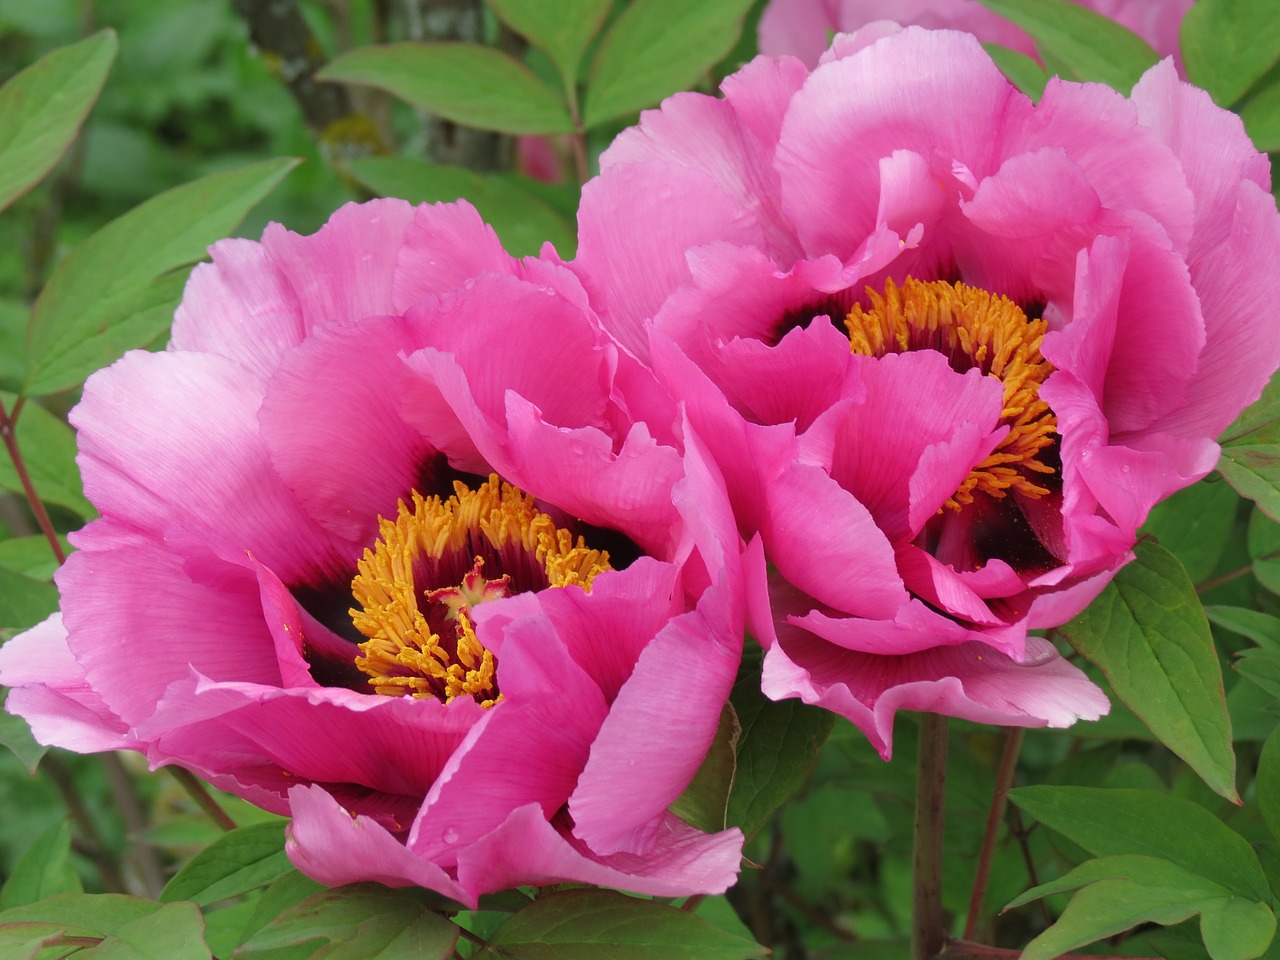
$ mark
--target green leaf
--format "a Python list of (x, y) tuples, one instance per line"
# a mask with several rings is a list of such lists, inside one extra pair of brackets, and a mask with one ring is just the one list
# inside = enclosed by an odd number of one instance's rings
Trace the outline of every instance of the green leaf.
[(1249, 638), (1259, 645), (1280, 651), (1280, 618), (1275, 616), (1246, 608), (1213, 605), (1203, 607), (1210, 622), (1239, 635)]
[(211, 960), (211, 954), (203, 939), (204, 921), (196, 905), (189, 902), (164, 904), (159, 910), (119, 927), (92, 951), (93, 960)]
[(606, 956), (613, 960), (740, 960), (767, 956), (768, 951), (751, 941), (722, 930), (690, 912), (650, 900), (644, 900), (605, 890), (575, 889), (545, 895), (507, 920), (489, 940), (489, 947), (480, 955), (514, 958), (518, 960), (594, 960)]
[(166, 885), (159, 897), (160, 902), (190, 900), (204, 906), (241, 894), (279, 879), (293, 870), (284, 852), (284, 821), (250, 825), (228, 832), (185, 864)]
[(1097, 857), (1137, 854), (1165, 859), (1254, 902), (1270, 900), (1270, 888), (1256, 853), (1245, 840), (1208, 811), (1189, 800), (1152, 791), (1065, 786), (1031, 786), (1011, 790), (1010, 799), (1024, 811)]
[(315, 960), (441, 960), (452, 955), (459, 932), (454, 925), (424, 904), (420, 892), (412, 890), (393, 890), (372, 883), (352, 885), (323, 891), (307, 898), (252, 935), (233, 954), (239, 960), (270, 957), (280, 948), (320, 940), (329, 944), (314, 955)]
[(1180, 30), (1181, 50), (1189, 81), (1208, 91), (1219, 105), (1230, 108), (1275, 61), (1280, 54), (1280, 19), (1276, 15), (1274, 0), (1198, 0), (1182, 19)]
[(0, 629), (13, 631), (24, 630), (39, 623), (58, 608), (58, 592), (52, 583), (28, 577), (0, 568)]
[(402, 43), (361, 47), (337, 56), (317, 74), (318, 79), (345, 82), (376, 87), (458, 124), (512, 134), (572, 133), (573, 123), (560, 97), (524, 65), (495, 48), (465, 43)]
[(1251, 95), (1240, 109), (1239, 113), (1256, 148), (1262, 152), (1273, 152), (1280, 151), (1280, 77), (1277, 80)]
[(0, 957), (4, 960), (35, 960), (43, 946), (56, 940), (63, 935), (63, 925), (42, 923), (17, 923), (13, 924), (0, 924)]
[(1253, 512), (1249, 519), (1246, 539), (1248, 555), (1252, 562), (1252, 573), (1262, 586), (1274, 593), (1280, 593), (1280, 526), (1259, 508)]
[[(41, 501), (66, 507), (84, 519), (97, 516), (92, 504), (83, 495), (79, 472), (75, 459), (77, 450), (75, 435), (66, 422), (35, 402), (29, 402), (23, 407), (18, 420), (16, 439), (33, 485)], [(9, 456), (0, 452), (0, 487), (21, 495), (26, 492)], [(0, 393), (7, 410), (12, 411), (17, 397), (8, 393)]]
[(1036, 886), (1017, 897), (1006, 906), (1005, 911), (1045, 897), (1078, 889), (1102, 880), (1117, 879), (1130, 880), (1142, 886), (1172, 889), (1186, 892), (1205, 899), (1230, 896), (1229, 891), (1221, 885), (1205, 879), (1162, 858), (1142, 855), (1117, 855), (1086, 861), (1059, 878)]
[(1233, 665), (1237, 672), (1275, 699), (1280, 699), (1280, 652), (1267, 649), (1250, 649), (1239, 652), (1237, 661)]
[(39, 836), (23, 854), (0, 890), (0, 911), (22, 906), (56, 895), (82, 892), (81, 883), (70, 863), (71, 836), (70, 827), (66, 820), (60, 820)]
[(1176, 493), (1153, 508), (1140, 532), (1153, 536), (1183, 564), (1193, 583), (1200, 583), (1213, 573), (1230, 536), (1232, 524), (1240, 501), (1232, 487), (1215, 478), (1201, 481)]
[(509, 26), (546, 52), (554, 62), (568, 86), (575, 84), (581, 58), (586, 47), (599, 30), (611, 7), (611, 0), (558, 0), (554, 4), (543, 0), (490, 0), (490, 5)]
[[(58, 562), (49, 542), (42, 534), (0, 540), (0, 568), (39, 580), (50, 580), (58, 567)], [(68, 554), (73, 550), (65, 537), (59, 535), (58, 540), (64, 552)]]
[(671, 806), (670, 811), (688, 823), (708, 833), (716, 832), (725, 829), (728, 804), (736, 767), (736, 752), (741, 734), (741, 727), (731, 702), (723, 707), (715, 738), (696, 774), (685, 790)]
[[(169, 309), (185, 278), (170, 273), (203, 258), (209, 245), (230, 233), (253, 206), (266, 196), (299, 161), (286, 157), (262, 162), (234, 171), (215, 174), (161, 193), (110, 223), (73, 249), (54, 271), (34, 307), (28, 332), (26, 393), (41, 394), (72, 387), (97, 366), (110, 361), (124, 349), (153, 340), (156, 314)], [(138, 315), (147, 319), (138, 331)]]
[(1268, 905), (1235, 898), (1227, 898), (1209, 902), (1201, 912), (1201, 932), (1206, 947), (1213, 960), (1254, 960), (1262, 955), (1272, 943), (1276, 929), (1276, 918)]
[(1219, 443), (1225, 445), (1246, 441), (1250, 444), (1270, 443), (1280, 439), (1280, 377), (1273, 377), (1263, 390), (1258, 400), (1245, 409), (1223, 432), (1219, 438)]
[(1267, 739), (1261, 752), (1256, 778), (1257, 799), (1263, 818), (1274, 837), (1280, 840), (1280, 726)]
[(730, 696), (741, 727), (734, 780), (728, 803), (727, 823), (740, 826), (748, 837), (757, 830), (775, 809), (794, 793), (834, 724), (834, 716), (828, 712), (791, 699), (774, 702), (760, 692), (758, 671), (748, 668), (740, 674)]
[(551, 241), (562, 256), (572, 256), (576, 243), (575, 229), (553, 208), (528, 192), (523, 178), (513, 175), (490, 174), (482, 175), (460, 167), (435, 165), (405, 157), (368, 157), (351, 161), (343, 166), (355, 179), (379, 195), (399, 197), (412, 203), (447, 202), (463, 197), (475, 207), (483, 219), (494, 228), (506, 248), (513, 256), (536, 255), (544, 242)]
[(633, 0), (611, 25), (595, 55), (588, 84), (584, 123), (588, 128), (652, 105), (671, 94), (689, 87), (730, 51), (735, 44), (751, 0), (719, 0), (715, 3), (680, 0)]
[(118, 48), (114, 31), (105, 30), (79, 42), (53, 51), (11, 78), (0, 90), (0, 211), (41, 180), (55, 165), (71, 143), (102, 88)]
[(1087, 609), (1060, 629), (1075, 649), (1103, 670), (1117, 696), (1138, 715), (1164, 744), (1185, 760), (1217, 793), (1235, 800), (1235, 759), (1220, 667), (1208, 624), (1192, 582), (1175, 557), (1149, 539), (1136, 545), (1136, 559), (1125, 567)]
[(0, 689), (0, 744), (12, 751), (33, 775), (47, 749), (36, 742), (27, 723), (23, 718), (4, 712), (3, 703), (7, 697), (8, 689)]
[(0, 911), (0, 923), (35, 922), (59, 924), (64, 926), (69, 935), (107, 936), (124, 926), (158, 911), (161, 905), (153, 901), (116, 894), (62, 894), (20, 907)]
[(1169, 925), (1179, 923), (1201, 912), (1211, 903), (1194, 891), (1149, 886), (1127, 879), (1112, 879), (1092, 884), (1075, 895), (1054, 924), (1029, 943), (1021, 953), (1021, 960), (1051, 960), (1074, 948), (1115, 934), (1147, 922)]
[(1216, 469), (1238, 493), (1256, 503), (1261, 510), (1274, 520), (1280, 521), (1280, 446), (1268, 443), (1261, 445), (1232, 444), (1224, 446)]
[(1034, 38), (1047, 59), (1051, 56), (1064, 62), (1078, 79), (1106, 83), (1127, 94), (1142, 73), (1159, 60), (1158, 55), (1146, 42), (1125, 27), (1085, 7), (1063, 0), (979, 0), (985, 6), (1021, 27)]
[(1036, 102), (1040, 99), (1050, 75), (1031, 57), (995, 43), (984, 43), (983, 47), (1004, 75), (1020, 90)]

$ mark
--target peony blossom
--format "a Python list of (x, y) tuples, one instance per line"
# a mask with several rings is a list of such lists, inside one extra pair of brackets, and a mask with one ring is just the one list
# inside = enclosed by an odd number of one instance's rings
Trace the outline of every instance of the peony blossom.
[[(971, 32), (984, 42), (995, 43), (1035, 57), (1035, 43), (1022, 29), (974, 0), (770, 0), (759, 22), (759, 44), (761, 52), (771, 56), (786, 55), (796, 56), (812, 67), (817, 63), (832, 33), (852, 32), (873, 21), (885, 20), (937, 29), (955, 29)], [(1163, 56), (1178, 56), (1180, 23), (1195, 0), (1072, 0), (1076, 3), (1115, 21), (1137, 34)]]
[(313, 237), (269, 226), (261, 242), (223, 240), (192, 274), (165, 353), (134, 352), (91, 378), (74, 413), (86, 491), (103, 515), (73, 538), (77, 549), (58, 576), (63, 612), (3, 646), (0, 671), (11, 711), (27, 718), (40, 742), (85, 751), (125, 748), (144, 752), (153, 766), (177, 763), (269, 810), (292, 815), (288, 853), (307, 874), (329, 884), (366, 880), (425, 886), (469, 905), (483, 893), (520, 884), (587, 882), (664, 896), (723, 891), (735, 880), (743, 837), (736, 829), (709, 836), (667, 813), (708, 751), (740, 657), (742, 622), (737, 540), (722, 483), (686, 439), (684, 459), (632, 412), (662, 397), (649, 375), (602, 334), (572, 273), (545, 259), (512, 260), (468, 204), (417, 207), (391, 200), (345, 206)]
[(1033, 630), (1055, 627), (1080, 611), (1130, 558), (1136, 532), (1155, 503), (1213, 470), (1220, 449), (1213, 439), (1260, 391), (1280, 361), (1280, 331), (1272, 312), (1280, 294), (1280, 218), (1269, 190), (1269, 161), (1253, 149), (1238, 119), (1180, 80), (1168, 60), (1150, 69), (1128, 98), (1105, 86), (1052, 80), (1037, 105), (1008, 84), (971, 34), (880, 26), (840, 38), (812, 72), (793, 58), (758, 58), (723, 83), (721, 97), (677, 94), (616, 140), (583, 197), (577, 270), (605, 324), (676, 393), (724, 476), (746, 541), (748, 629), (766, 649), (762, 688), (772, 698), (798, 697), (848, 717), (888, 756), (895, 710), (907, 708), (1000, 724), (1063, 726), (1107, 712), (1106, 697)]

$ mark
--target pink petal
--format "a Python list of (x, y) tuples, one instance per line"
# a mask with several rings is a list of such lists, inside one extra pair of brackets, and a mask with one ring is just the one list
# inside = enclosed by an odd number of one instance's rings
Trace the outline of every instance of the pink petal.
[(476, 897), (469, 894), (438, 866), (411, 853), (378, 823), (368, 817), (351, 815), (320, 787), (299, 785), (290, 791), (290, 805), (293, 818), (288, 829), (286, 852), (295, 866), (313, 879), (330, 886), (372, 880), (391, 887), (418, 886), (430, 889), (472, 907), (476, 906)]
[(795, 696), (843, 715), (860, 728), (886, 760), (891, 755), (894, 714), (901, 709), (932, 712), (995, 725), (1067, 727), (1079, 719), (1096, 719), (1110, 709), (1105, 696), (1081, 671), (1061, 658), (1047, 641), (1028, 636), (1026, 658), (1019, 663), (981, 643), (934, 649), (903, 657), (878, 657), (841, 650), (829, 644), (799, 639), (776, 645), (766, 655), (762, 688), (773, 700)]
[(653, 896), (676, 896), (722, 892), (735, 882), (740, 866), (742, 835), (736, 828), (709, 836), (668, 815), (655, 840), (655, 847), (643, 857), (620, 853), (610, 857), (594, 857), (557, 832), (534, 804), (515, 810), (503, 825), (461, 853), (458, 868), (459, 883), (475, 894), (504, 889), (520, 884), (544, 885), (569, 881), (615, 887)]
[(296, 296), (306, 328), (394, 313), (391, 278), (410, 223), (415, 216), (414, 208), (403, 200), (382, 199), (361, 203), (349, 203), (338, 209), (318, 232), (309, 236), (298, 235), (277, 224), (269, 224), (262, 237), (263, 247)]
[(692, 780), (715, 736), (722, 708), (732, 688), (742, 649), (742, 623), (735, 592), (718, 585), (705, 591), (695, 610), (671, 620), (642, 651), (630, 677), (612, 703), (568, 805), (576, 835), (598, 854), (625, 852), (647, 855), (662, 814)]
[(465, 199), (452, 203), (424, 204), (416, 208), (406, 229), (403, 244), (391, 261), (394, 267), (391, 308), (381, 312), (402, 313), (423, 299), (445, 294), (462, 287), (476, 277), (488, 273), (515, 274), (517, 261), (507, 253), (494, 231)]
[(548, 819), (568, 800), (608, 709), (598, 686), (569, 656), (549, 619), (531, 616), (508, 625), (499, 656), (503, 700), (492, 708), (448, 763), (427, 795), (409, 842), (415, 853), (444, 864), (453, 863), (470, 845), (500, 825), (513, 811), (531, 803), (539, 805)]
[(769, 556), (781, 575), (817, 600), (848, 613), (875, 618), (889, 617), (908, 600), (894, 563), (892, 548), (866, 508), (819, 467), (793, 463), (772, 480), (767, 490), (768, 508), (762, 531)]
[[(805, 250), (811, 255), (830, 253), (847, 258), (874, 229), (881, 187), (880, 160), (901, 149), (961, 162), (979, 179), (994, 171), (1003, 130), (1026, 120), (1032, 104), (1010, 86), (971, 36), (908, 29), (883, 39), (853, 56), (820, 66), (793, 100), (783, 127), (776, 162), (782, 181), (783, 206), (798, 230)], [(918, 63), (930, 63), (929, 71), (917, 70)]]
[(653, 161), (619, 166), (585, 185), (579, 212), (579, 251), (574, 267), (607, 329), (629, 351), (643, 360), (649, 355), (644, 322), (653, 316), (669, 292), (690, 279), (683, 251), (718, 239), (757, 245), (763, 239), (757, 218), (704, 171)]
[(377, 518), (396, 515), (397, 502), (415, 488), (427, 493), (437, 492), (441, 484), (431, 482), (429, 464), (436, 451), (419, 431), (400, 418), (400, 381), (410, 375), (397, 355), (413, 349), (412, 331), (404, 321), (393, 318), (373, 318), (357, 323), (337, 325), (317, 331), (289, 357), (269, 383), (258, 418), (275, 469), (315, 522), (336, 535), (355, 544), (370, 544), (377, 536)]
[(309, 518), (273, 468), (256, 419), (263, 389), (260, 380), (235, 363), (209, 354), (171, 352), (155, 354), (138, 351), (91, 377), (71, 418), (79, 432), (80, 462), (87, 494), (102, 513), (145, 530), (162, 531), (173, 525), (208, 530), (212, 536), (249, 551), (289, 583), (313, 577), (347, 575), (353, 548), (321, 530)]
[(0, 684), (10, 688), (5, 703), (6, 711), (27, 721), (36, 740), (42, 744), (85, 753), (124, 749), (140, 749), (139, 743), (129, 735), (128, 727), (107, 708), (101, 697), (86, 681), (83, 670), (68, 648), (61, 614), (55, 613), (44, 621), (7, 641), (0, 649)]

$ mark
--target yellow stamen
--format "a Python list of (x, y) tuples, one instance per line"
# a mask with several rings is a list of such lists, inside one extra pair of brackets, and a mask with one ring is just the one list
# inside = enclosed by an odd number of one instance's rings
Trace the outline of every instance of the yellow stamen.
[(1039, 353), (1048, 325), (1042, 320), (1030, 320), (1018, 306), (1006, 298), (975, 287), (941, 281), (922, 282), (908, 277), (900, 288), (888, 279), (883, 296), (867, 288), (872, 307), (866, 311), (856, 305), (845, 320), (853, 352), (875, 357), (914, 350), (933, 349), (945, 355), (957, 370), (976, 368), (1002, 381), (1003, 403), (1001, 422), (1011, 429), (995, 450), (974, 468), (944, 505), (955, 510), (973, 501), (975, 490), (1002, 499), (1010, 489), (1034, 499), (1050, 493), (1031, 476), (1056, 472), (1037, 457), (1054, 442), (1056, 420), (1047, 403), (1039, 398), (1039, 387), (1054, 369)]
[[(509, 595), (514, 574), (538, 579), (536, 583), (517, 583), (517, 588), (577, 585), (587, 590), (596, 574), (609, 568), (608, 553), (591, 549), (534, 507), (534, 499), (493, 476), (475, 491), (455, 482), (455, 494), (446, 501), (412, 492), (412, 508), (401, 500), (396, 519), (379, 518), (379, 540), (365, 552), (352, 585), (353, 595), (360, 608), (349, 611), (356, 627), (367, 638), (354, 662), (380, 694), (438, 698), (446, 703), (458, 696), (470, 696), (486, 708), (499, 701), (496, 658), (476, 637), (469, 612), (476, 604)], [(447, 584), (418, 583), (443, 565), (456, 570), (462, 557), (471, 569)], [(485, 562), (482, 552), (499, 568), (497, 579), (486, 580), (480, 571)]]

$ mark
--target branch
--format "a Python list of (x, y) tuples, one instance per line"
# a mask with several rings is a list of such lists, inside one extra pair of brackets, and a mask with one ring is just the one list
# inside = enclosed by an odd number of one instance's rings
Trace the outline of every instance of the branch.
[(971, 940), (976, 935), (980, 919), (1000, 824), (1004, 818), (1009, 790), (1012, 786), (1016, 772), (1016, 766), (1024, 734), (1023, 728), (1012, 728), (1007, 735), (997, 771), (995, 788), (983, 839), (969, 905), (964, 934), (965, 938)]
[(345, 159), (387, 152), (387, 147), (373, 122), (354, 108), (346, 88), (340, 84), (316, 82), (314, 75), (325, 63), (321, 46), (302, 17), (296, 0), (233, 0), (233, 7), (248, 26), (251, 41), (272, 71), (281, 81), (298, 104), (305, 122), (323, 151), (332, 159)]
[(924, 713), (920, 722), (913, 856), (913, 880), (911, 960), (928, 960), (938, 956), (946, 941), (948, 932), (942, 901), (942, 846), (948, 735), (946, 717)]
[(0, 437), (23, 487), (24, 493), (39, 526), (47, 540), (59, 564), (65, 562), (66, 556), (47, 512), (35, 489), (19, 447), (16, 435), (15, 416), (10, 416), (5, 407), (4, 402), (0, 400)]

